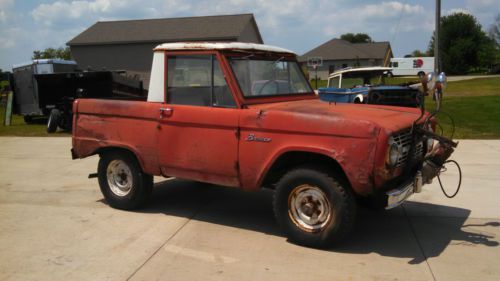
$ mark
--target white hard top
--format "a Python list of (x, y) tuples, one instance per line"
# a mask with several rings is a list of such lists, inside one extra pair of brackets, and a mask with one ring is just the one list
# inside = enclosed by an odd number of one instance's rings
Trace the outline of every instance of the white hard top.
[(13, 65), (12, 69), (17, 68), (24, 67), (26, 66), (40, 64), (65, 64), (74, 65), (78, 64), (74, 61), (58, 59), (36, 59), (29, 62)]
[(162, 44), (158, 46), (154, 49), (155, 51), (164, 50), (224, 50), (228, 49), (264, 51), (267, 52), (274, 52), (296, 54), (289, 50), (279, 47), (261, 44), (234, 42), (223, 43), (221, 42), (180, 42), (178, 43), (168, 43)]
[(387, 71), (392, 71), (392, 68), (390, 67), (385, 67), (376, 66), (372, 67), (368, 67), (354, 68), (349, 68), (340, 70), (330, 74), (330, 77), (340, 74), (346, 73), (357, 72), (374, 72), (378, 71), (382, 72)]

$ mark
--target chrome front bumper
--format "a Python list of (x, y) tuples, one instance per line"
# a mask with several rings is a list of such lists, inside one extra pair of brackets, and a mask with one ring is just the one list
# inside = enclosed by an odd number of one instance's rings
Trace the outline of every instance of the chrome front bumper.
[(400, 205), (409, 197), (414, 193), (419, 193), (422, 191), (423, 181), (422, 173), (419, 170), (411, 181), (406, 183), (395, 189), (389, 191), (385, 194), (388, 196), (386, 209), (391, 209)]

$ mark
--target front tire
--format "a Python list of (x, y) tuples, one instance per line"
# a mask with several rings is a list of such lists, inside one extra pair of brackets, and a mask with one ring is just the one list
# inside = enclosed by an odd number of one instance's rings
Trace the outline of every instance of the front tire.
[(354, 224), (356, 213), (356, 204), (354, 196), (345, 184), (341, 184), (340, 177), (326, 172), (320, 168), (312, 166), (305, 166), (293, 170), (284, 175), (277, 185), (273, 205), (276, 219), (291, 241), (301, 245), (317, 248), (321, 248), (333, 245), (341, 241), (351, 230)]
[(126, 210), (132, 210), (142, 206), (147, 200), (152, 191), (153, 183), (153, 176), (143, 173), (135, 157), (125, 152), (114, 151), (102, 154), (98, 166), (98, 178), (101, 191), (109, 205), (114, 208)]

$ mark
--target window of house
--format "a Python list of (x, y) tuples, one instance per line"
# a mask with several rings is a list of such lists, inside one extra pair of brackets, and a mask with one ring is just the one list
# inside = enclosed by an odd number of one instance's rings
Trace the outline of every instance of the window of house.
[(222, 72), (218, 61), (215, 55), (180, 55), (178, 56), (169, 56), (167, 60), (167, 102), (171, 104), (176, 104), (200, 106), (231, 107), (235, 107), (236, 105)]

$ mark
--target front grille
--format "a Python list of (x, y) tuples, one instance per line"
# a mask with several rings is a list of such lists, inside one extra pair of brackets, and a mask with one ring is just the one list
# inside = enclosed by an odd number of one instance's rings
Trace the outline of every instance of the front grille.
[[(393, 135), (393, 139), (395, 143), (400, 147), (401, 154), (395, 167), (400, 167), (404, 166), (408, 159), (410, 148), (412, 144), (412, 133), (410, 128), (404, 131)], [(414, 152), (414, 158), (419, 158), (423, 156), (424, 149), (422, 140), (417, 139), (416, 146)]]

